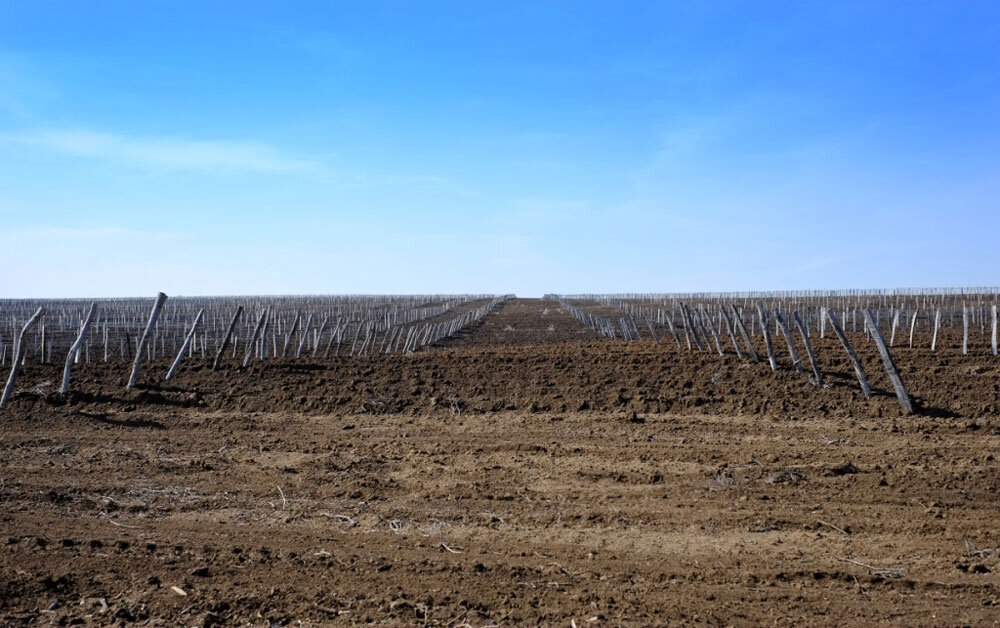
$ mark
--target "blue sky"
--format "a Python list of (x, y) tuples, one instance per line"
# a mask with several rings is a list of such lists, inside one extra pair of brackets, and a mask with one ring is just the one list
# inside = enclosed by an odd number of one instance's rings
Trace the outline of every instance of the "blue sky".
[(6, 2), (0, 16), (0, 297), (176, 294), (515, 292), (519, 294), (971, 285), (997, 285), (1000, 196), (1000, 3), (994, 2), (398, 2)]

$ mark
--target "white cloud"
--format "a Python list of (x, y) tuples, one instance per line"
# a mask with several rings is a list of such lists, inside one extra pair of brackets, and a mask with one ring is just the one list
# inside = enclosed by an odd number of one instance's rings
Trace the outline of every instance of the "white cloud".
[(318, 166), (313, 162), (289, 156), (265, 144), (253, 142), (211, 141), (170, 138), (143, 138), (103, 133), (80, 129), (45, 129), (25, 133), (0, 135), (0, 143), (29, 147), (65, 155), (118, 162), (152, 169), (180, 170), (282, 172), (313, 169)]

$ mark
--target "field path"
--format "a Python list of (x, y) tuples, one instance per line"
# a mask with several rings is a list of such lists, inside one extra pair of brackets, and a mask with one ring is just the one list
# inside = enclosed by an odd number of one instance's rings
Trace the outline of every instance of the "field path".
[(447, 347), (470, 345), (534, 345), (563, 343), (569, 341), (600, 339), (600, 335), (573, 317), (555, 301), (543, 299), (515, 298), (502, 303), (479, 323), (438, 344)]

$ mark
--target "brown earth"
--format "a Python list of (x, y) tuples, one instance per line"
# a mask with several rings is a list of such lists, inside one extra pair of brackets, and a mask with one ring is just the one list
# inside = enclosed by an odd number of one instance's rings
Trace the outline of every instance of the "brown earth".
[[(805, 624), (986, 625), (1000, 623), (1000, 511), (998, 470), (1000, 369), (978, 333), (970, 355), (962, 356), (949, 335), (938, 352), (896, 347), (893, 352), (922, 412), (903, 417), (872, 345), (852, 335), (877, 395), (865, 401), (838, 344), (814, 339), (829, 386), (817, 390), (778, 352), (782, 370), (677, 349), (671, 338), (661, 344), (601, 340), (550, 301), (514, 300), (440, 347), (410, 355), (267, 362), (244, 371), (231, 365), (215, 373), (191, 360), (170, 384), (125, 392), (123, 364), (78, 364), (69, 400), (50, 394), (60, 368), (27, 364), (10, 408), (0, 413), (0, 616), (2, 625), (41, 624), (263, 625), (320, 624), (516, 625)], [(168, 365), (155, 361), (143, 371), (148, 383)]]

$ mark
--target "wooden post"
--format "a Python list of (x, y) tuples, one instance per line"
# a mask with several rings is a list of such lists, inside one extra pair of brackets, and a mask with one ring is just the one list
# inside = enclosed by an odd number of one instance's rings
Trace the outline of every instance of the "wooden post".
[(720, 311), (724, 318), (725, 319), (728, 332), (735, 349), (736, 354), (741, 361), (745, 358), (739, 343), (736, 337), (732, 319), (726, 310), (724, 305), (720, 305)]
[(823, 383), (822, 378), (822, 374), (816, 361), (806, 329), (803, 324), (797, 311), (793, 313), (793, 318), (803, 340), (806, 350), (815, 378), (814, 382), (817, 387), (822, 387)]
[(794, 344), (792, 335), (786, 322), (778, 310), (776, 308), (774, 312), (777, 322), (785, 338), (795, 370), (800, 373), (804, 373), (801, 362)]
[(871, 390), (861, 364), (852, 346), (848, 340), (833, 310), (828, 308), (827, 314), (837, 336), (840, 340), (846, 351), (855, 370), (856, 375), (863, 392), (869, 400), (871, 397)]
[(686, 319), (682, 305), (681, 310), (681, 315), (682, 321), (681, 321), (684, 325), (683, 329), (685, 337), (685, 342), (689, 351), (693, 350), (692, 349), (692, 345), (690, 339), (690, 334), (686, 320)]
[(300, 323), (301, 315), (300, 311), (297, 310), (293, 324), (291, 329), (285, 338), (280, 358), (286, 359), (289, 345), (297, 330)]
[(211, 370), (213, 371), (217, 370), (223, 355), (233, 334), (239, 319), (243, 311), (243, 306), (239, 305), (232, 319), (222, 343), (215, 357)]
[(675, 329), (673, 324), (672, 315), (665, 315), (664, 318), (668, 326), (668, 328), (675, 340), (679, 349), (683, 348), (682, 347), (679, 336)]
[(652, 322), (647, 315), (644, 319), (647, 326), (654, 341), (654, 343), (659, 344), (659, 339)]
[[(339, 335), (341, 332), (341, 323), (338, 317), (338, 321), (335, 324), (333, 329), (331, 330), (331, 334), (323, 356), (325, 358), (329, 357), (330, 350), (335, 340), (339, 343)], [(339, 350), (339, 344), (338, 346), (338, 352)]]
[(910, 327), (909, 342), (909, 347), (912, 348), (913, 344), (913, 340), (914, 332), (916, 327), (916, 323), (919, 311), (919, 309), (915, 308), (911, 321)]
[(260, 336), (267, 318), (269, 309), (265, 307), (261, 314), (255, 327), (251, 338), (247, 344), (247, 348), (242, 366), (247, 367), (255, 352), (258, 339)]
[(734, 321), (744, 341), (748, 354), (753, 362), (759, 362), (760, 360), (759, 356), (755, 350), (746, 329), (741, 316), (735, 305), (731, 304), (730, 306)]
[(910, 415), (913, 411), (911, 398), (906, 390), (897, 368), (890, 354), (880, 330), (874, 321), (873, 315), (870, 310), (866, 308), (863, 313), (868, 323), (889, 377), (892, 383), (903, 412)]
[(892, 327), (890, 340), (889, 345), (890, 347), (894, 345), (894, 340), (900, 316), (900, 310), (896, 309), (892, 321)]
[(313, 319), (313, 313), (309, 313), (306, 322), (300, 335), (300, 339), (295, 354), (295, 358), (300, 358), (302, 350), (308, 340), (310, 327)]
[(705, 331), (706, 324), (707, 322), (708, 331), (710, 331), (719, 355), (720, 357), (724, 356), (724, 353), (716, 331), (710, 319), (707, 319), (703, 310), (699, 310), (699, 325), (701, 325), (703, 332), (706, 338), (706, 345), (708, 342), (708, 335)]
[(936, 342), (940, 325), (940, 317), (941, 311), (939, 307), (935, 311), (934, 329), (933, 332), (931, 348), (932, 352), (936, 350)]
[(699, 351), (704, 351), (705, 347), (701, 342), (694, 323), (693, 317), (690, 311), (683, 302), (680, 305), (685, 324), (685, 331), (689, 328), (692, 336)]
[(768, 326), (767, 318), (760, 302), (759, 301), (756, 305), (759, 316), (759, 319), (765, 343), (768, 356), (768, 360), (772, 371), (777, 371), (777, 366), (776, 359), (774, 353), (773, 344)]
[(992, 335), (991, 340), (992, 352), (994, 356), (998, 355), (998, 319), (997, 306), (995, 303), (992, 307)]
[(65, 362), (62, 382), (59, 393), (65, 396), (68, 392), (72, 365), (85, 339), (86, 334), (94, 315), (96, 308), (96, 303), (92, 303), (90, 307), (76, 339), (70, 349)]
[(967, 307), (963, 303), (963, 310), (962, 314), (963, 324), (963, 331), (962, 354), (967, 355), (968, 332), (969, 328), (969, 320), (968, 311)]
[(167, 298), (164, 293), (160, 292), (158, 294), (145, 329), (136, 352), (136, 354), (132, 369), (126, 388), (130, 389), (134, 387), (138, 378), (140, 368), (149, 339), (152, 334), (162, 307)]
[(329, 320), (329, 316), (325, 315), (318, 329), (314, 334), (314, 345), (312, 353), (312, 357), (316, 357), (319, 349), (320, 340)]
[(0, 398), (0, 409), (6, 407), (15, 385), (16, 378), (23, 361), (24, 345), (25, 340), (28, 333), (31, 329), (44, 315), (46, 309), (39, 307), (26, 323), (22, 330), (15, 346), (12, 365), (10, 373), (2, 395)]
[(199, 323), (204, 313), (204, 307), (198, 311), (190, 331), (186, 336), (178, 353), (167, 374), (166, 373), (165, 381), (169, 381), (173, 376), (183, 356), (196, 332)]

